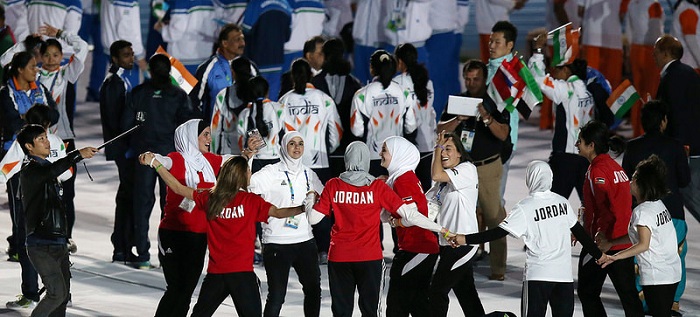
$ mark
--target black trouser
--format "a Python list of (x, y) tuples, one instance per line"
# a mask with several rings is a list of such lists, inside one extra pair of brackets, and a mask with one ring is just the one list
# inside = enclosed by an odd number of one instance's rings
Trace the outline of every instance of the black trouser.
[(428, 300), (430, 284), (434, 267), (439, 254), (422, 254), (409, 252), (401, 250), (395, 254), (390, 271), (390, 276), (389, 287), (387, 297), (387, 307), (386, 314), (388, 317), (399, 316), (428, 316), (430, 311), (429, 301)]
[(589, 164), (588, 160), (580, 155), (561, 152), (551, 152), (549, 159), (549, 164), (552, 170), (553, 176), (552, 187), (551, 191), (567, 198), (569, 197), (573, 189), (576, 189), (580, 201), (583, 201), (583, 185), (585, 177)]
[[(430, 286), (429, 302), (432, 309), (431, 316), (436, 316), (443, 317), (447, 316), (449, 305), (449, 294), (450, 290), (454, 291), (465, 316), (483, 316), (485, 313), (477, 292), (474, 282), (472, 263), (477, 248), (473, 246), (465, 246), (454, 248), (447, 246), (440, 246), (440, 258)], [(467, 260), (465, 263), (453, 268), (456, 262)]]
[(198, 283), (204, 264), (207, 247), (207, 240), (206, 233), (199, 233), (159, 229), (159, 251), (158, 255), (163, 271), (167, 286), (165, 291), (158, 305), (155, 316), (174, 317), (187, 315), (192, 295)]
[(134, 160), (135, 164), (134, 185), (134, 205), (133, 209), (134, 219), (134, 242), (138, 253), (135, 261), (140, 262), (149, 261), (150, 257), (149, 248), (150, 250), (149, 229), (149, 220), (155, 201), (154, 187), (156, 186), (156, 181), (158, 181), (160, 192), (161, 219), (167, 192), (165, 183), (157, 174), (154, 169), (146, 165), (139, 164)]
[(552, 308), (552, 316), (562, 317), (572, 316), (574, 311), (574, 289), (573, 282), (528, 281), (523, 284), (523, 292), (521, 300), (521, 313), (523, 317), (545, 317), (547, 310), (547, 304)]
[(357, 288), (359, 295), (358, 302), (362, 317), (375, 317), (380, 315), (380, 296), (383, 277), (384, 265), (383, 260), (373, 260), (375, 261), (352, 262), (337, 262), (329, 261), (328, 268), (329, 283), (332, 301), (331, 308), (334, 317), (348, 317), (352, 316), (354, 305), (354, 299), (355, 289)]
[(19, 261), (21, 268), (21, 285), (22, 295), (27, 298), (36, 301), (40, 299), (38, 283), (38, 274), (28, 256), (25, 244), (26, 238), (25, 215), (23, 209), (23, 205), (19, 195), (19, 179), (20, 173), (16, 173), (7, 183), (8, 196), (10, 207), (10, 212), (12, 216), (13, 243), (13, 247), (18, 256)]
[(70, 266), (67, 245), (65, 243), (57, 245), (41, 245), (27, 246), (27, 252), (34, 266), (41, 277), (43, 284), (47, 291), (46, 294), (39, 302), (32, 312), (31, 316), (48, 316), (52, 317), (61, 316), (65, 316), (67, 302), (70, 292)]
[(231, 296), (238, 315), (242, 317), (260, 317), (262, 314), (262, 306), (260, 298), (260, 282), (254, 272), (233, 272), (235, 273), (217, 274), (208, 273), (204, 279), (197, 302), (194, 307), (191, 317), (212, 316), (223, 301), (227, 296)]
[(290, 268), (294, 268), (302, 285), (302, 290), (304, 294), (304, 316), (319, 316), (321, 300), (320, 271), (318, 262), (317, 249), (314, 240), (312, 239), (305, 242), (290, 244), (265, 244), (263, 247), (263, 259), (267, 277), (268, 287), (268, 292), (267, 299), (264, 310), (264, 316), (279, 316), (286, 294)]
[(131, 250), (134, 245), (133, 240), (133, 235), (134, 185), (134, 168), (137, 163), (135, 159), (128, 159), (121, 157), (115, 160), (118, 172), (119, 184), (115, 198), (116, 206), (115, 210), (114, 227), (111, 237), (111, 241), (113, 245), (113, 261), (132, 261), (131, 254)]
[[(73, 170), (73, 175), (67, 180), (62, 183), (63, 192), (62, 199), (65, 207), (66, 217), (68, 228), (68, 233), (67, 237), (72, 239), (72, 232), (75, 222), (76, 217), (75, 214), (75, 207), (74, 203), (75, 191), (75, 181), (77, 173), (77, 168), (76, 163), (70, 166)], [(74, 139), (66, 139), (62, 141), (66, 144), (66, 152), (68, 153), (75, 150), (75, 144)], [(67, 91), (75, 90), (75, 86), (71, 87), (69, 86)], [(66, 108), (72, 108), (71, 104), (66, 104)], [(72, 119), (71, 121), (71, 128), (72, 126)]]
[[(317, 247), (319, 253), (324, 252), (328, 253), (330, 245), (330, 236), (331, 230), (333, 223), (331, 217), (324, 217), (321, 221), (314, 225), (313, 224), (312, 230)], [(334, 170), (330, 167), (328, 168), (315, 168), (313, 169), (319, 178), (322, 184), (324, 184), (333, 177), (337, 177), (339, 174), (334, 174)]]
[(671, 317), (671, 310), (674, 300), (675, 293), (679, 283), (678, 282), (673, 284), (655, 285), (643, 285), (642, 287), (647, 305), (649, 309), (649, 313), (654, 317)]
[[(593, 317), (603, 317), (607, 316), (602, 302), (600, 296), (606, 277), (609, 276), (611, 281), (617, 292), (624, 310), (627, 317), (635, 317), (644, 316), (642, 304), (638, 296), (638, 292), (635, 285), (635, 279), (634, 258), (629, 258), (616, 261), (604, 268), (598, 265), (586, 251), (582, 250), (580, 255), (578, 267), (578, 284), (577, 293), (582, 305), (584, 316)], [(607, 254), (612, 255), (619, 251), (608, 251)], [(583, 260), (588, 260), (585, 264)]]

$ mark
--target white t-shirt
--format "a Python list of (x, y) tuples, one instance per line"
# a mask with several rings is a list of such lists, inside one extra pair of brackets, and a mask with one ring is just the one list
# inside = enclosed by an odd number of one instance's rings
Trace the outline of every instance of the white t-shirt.
[[(478, 232), (478, 227), (476, 215), (476, 206), (478, 195), (478, 177), (476, 168), (471, 162), (463, 162), (451, 169), (445, 170), (450, 179), (450, 183), (436, 183), (426, 194), (427, 201), (440, 205), (440, 212), (437, 217), (437, 223), (451, 232), (462, 234), (469, 234)], [(444, 237), (440, 236), (439, 239), (440, 246), (445, 246), (450, 245)]]
[(527, 247), (525, 271), (524, 276), (527, 281), (573, 282), (571, 257), (570, 230), (577, 222), (577, 214), (563, 197), (550, 191), (532, 193), (527, 197), (518, 202), (499, 226), (515, 237), (523, 239)]
[(636, 256), (639, 267), (641, 285), (659, 285), (672, 284), (680, 281), (681, 277), (681, 264), (678, 249), (675, 228), (670, 213), (661, 200), (644, 202), (640, 204), (634, 209), (630, 220), (629, 231), (629, 237), (632, 243), (639, 243), (639, 237), (638, 226), (646, 226), (651, 232), (651, 238), (648, 250), (641, 253)]
[[(309, 168), (304, 167), (297, 174), (285, 173), (286, 169), (282, 162), (268, 165), (252, 175), (248, 191), (259, 195), (268, 202), (279, 208), (292, 207), (302, 205), (308, 191), (314, 190), (320, 194), (324, 188), (315, 172)], [(262, 223), (263, 232), (262, 243), (289, 244), (304, 242), (313, 238), (312, 228), (305, 213), (296, 216), (281, 219), (279, 218), (269, 217), (267, 223)]]

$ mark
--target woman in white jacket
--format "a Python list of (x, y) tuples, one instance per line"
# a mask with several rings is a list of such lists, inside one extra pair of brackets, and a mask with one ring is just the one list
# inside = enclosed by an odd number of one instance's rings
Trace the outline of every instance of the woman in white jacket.
[(387, 175), (386, 170), (381, 167), (379, 153), (385, 139), (391, 136), (400, 136), (414, 132), (417, 127), (415, 109), (407, 98), (408, 92), (392, 79), (396, 71), (396, 63), (392, 55), (383, 50), (378, 50), (371, 56), (370, 72), (374, 77), (373, 81), (355, 93), (350, 111), (351, 115), (350, 120), (351, 130), (354, 135), (361, 138), (366, 143), (370, 150), (370, 175)]

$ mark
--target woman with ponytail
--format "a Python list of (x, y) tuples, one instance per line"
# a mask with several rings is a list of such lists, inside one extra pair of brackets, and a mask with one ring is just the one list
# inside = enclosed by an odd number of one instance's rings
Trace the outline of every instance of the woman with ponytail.
[(237, 131), (236, 125), (241, 111), (251, 102), (256, 100), (249, 96), (249, 81), (253, 76), (254, 69), (249, 59), (241, 56), (234, 59), (231, 63), (231, 70), (234, 82), (233, 85), (221, 90), (217, 95), (215, 99), (212, 117), (211, 118), (212, 142), (211, 151), (216, 154), (232, 154), (239, 155), (244, 148), (244, 143), (239, 143), (241, 139)]
[(372, 55), (370, 65), (370, 72), (374, 78), (372, 82), (357, 91), (353, 98), (350, 121), (352, 134), (363, 139), (370, 149), (370, 175), (386, 175), (387, 171), (380, 164), (380, 153), (382, 145), (385, 139), (391, 136), (403, 136), (414, 132), (417, 127), (415, 108), (407, 98), (408, 92), (392, 79), (396, 71), (396, 63), (392, 55), (384, 50), (377, 50)]
[[(584, 59), (565, 60), (556, 65), (552, 65), (550, 73), (545, 73), (544, 55), (540, 53), (534, 53), (529, 62), (529, 66), (543, 94), (553, 101), (556, 117), (555, 127), (552, 142), (552, 150), (549, 161), (553, 174), (552, 192), (556, 193), (564, 197), (569, 197), (573, 189), (576, 189), (580, 200), (583, 200), (583, 185), (585, 176), (589, 163), (586, 159), (578, 154), (576, 144), (580, 127), (593, 119), (595, 103), (593, 96), (586, 88), (586, 78), (587, 63)], [(542, 49), (546, 42), (546, 37), (543, 33), (534, 41), (535, 49)]]
[(254, 173), (267, 165), (279, 162), (280, 158), (280, 133), (282, 129), (282, 122), (278, 114), (282, 109), (281, 105), (268, 99), (269, 86), (266, 80), (262, 76), (257, 76), (250, 79), (247, 85), (250, 89), (248, 92), (252, 101), (248, 103), (246, 108), (242, 110), (238, 117), (237, 132), (239, 139), (239, 144), (246, 144), (248, 139), (248, 132), (256, 128), (267, 145), (257, 151), (252, 164), (251, 170)]
[(308, 62), (302, 59), (297, 59), (292, 63), (291, 74), (294, 89), (285, 94), (279, 101), (283, 108), (282, 118), (285, 133), (296, 131), (301, 134), (309, 146), (304, 153), (303, 161), (305, 165), (313, 169), (319, 176), (323, 183), (333, 176), (330, 171), (329, 154), (338, 148), (343, 131), (342, 124), (334, 100), (327, 95), (310, 84), (312, 76), (311, 68)]
[(294, 216), (303, 212), (303, 207), (278, 208), (267, 202), (259, 196), (245, 191), (250, 181), (251, 174), (247, 160), (243, 157), (234, 157), (225, 161), (216, 178), (216, 186), (210, 189), (199, 189), (184, 185), (177, 180), (152, 153), (144, 153), (140, 158), (140, 163), (146, 166), (151, 165), (174, 193), (187, 199), (193, 207), (192, 213), (199, 213), (198, 217), (206, 217), (206, 230), (209, 254), (207, 273), (204, 279), (198, 299), (191, 316), (212, 316), (226, 297), (231, 296), (239, 316), (262, 316), (262, 310), (260, 290), (260, 282), (253, 270), (253, 261), (255, 234), (255, 223), (260, 222), (267, 222), (270, 217), (284, 218)]
[(393, 78), (400, 85), (409, 92), (408, 98), (414, 109), (418, 126), (415, 133), (415, 143), (420, 153), (421, 159), (419, 164), (415, 170), (424, 190), (426, 191), (432, 186), (431, 175), (431, 165), (432, 159), (431, 155), (435, 146), (436, 126), (436, 114), (433, 107), (434, 93), (433, 82), (429, 79), (428, 71), (424, 65), (418, 63), (418, 52), (415, 46), (409, 43), (397, 45), (394, 54), (397, 61), (397, 70), (401, 73)]

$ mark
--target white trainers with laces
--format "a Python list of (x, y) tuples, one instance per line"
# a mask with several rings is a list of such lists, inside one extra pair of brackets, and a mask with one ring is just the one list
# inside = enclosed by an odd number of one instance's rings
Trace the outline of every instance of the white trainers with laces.
[(33, 309), (37, 306), (37, 302), (27, 298), (22, 295), (17, 295), (18, 300), (14, 301), (10, 301), (6, 303), (6, 307), (9, 309)]

